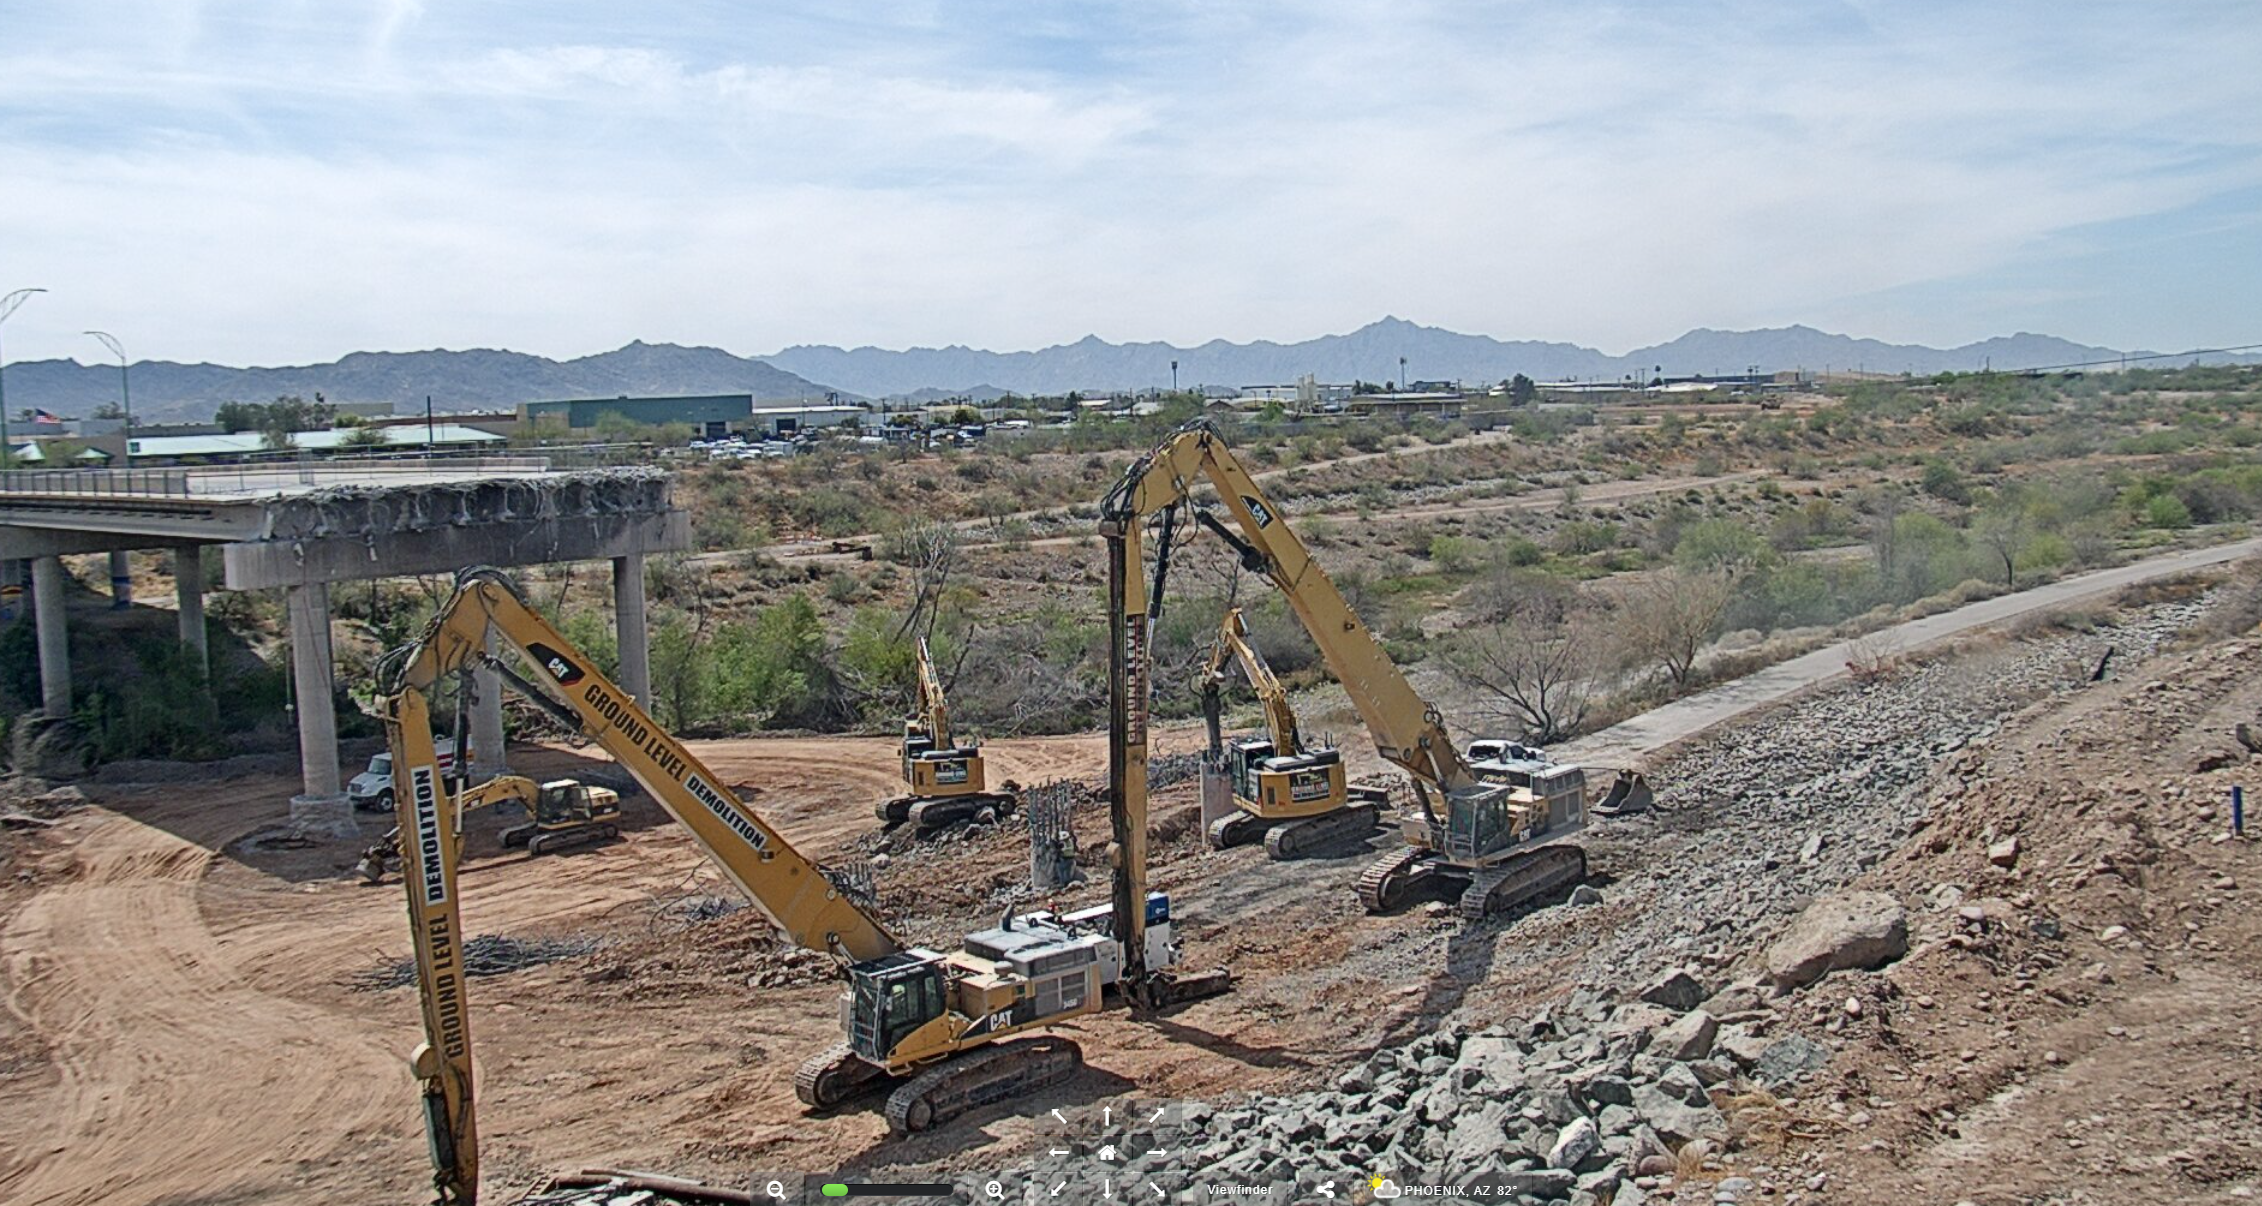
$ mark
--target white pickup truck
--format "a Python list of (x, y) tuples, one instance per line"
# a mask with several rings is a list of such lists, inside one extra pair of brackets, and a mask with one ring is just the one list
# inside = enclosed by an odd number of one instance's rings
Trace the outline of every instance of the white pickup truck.
[[(392, 758), (390, 752), (381, 752), (374, 755), (363, 772), (355, 776), (347, 785), (347, 796), (353, 808), (360, 811), (377, 812), (390, 811), (394, 805)], [(439, 768), (443, 775), (451, 773), (454, 762), (454, 743), (450, 739), (437, 745)]]

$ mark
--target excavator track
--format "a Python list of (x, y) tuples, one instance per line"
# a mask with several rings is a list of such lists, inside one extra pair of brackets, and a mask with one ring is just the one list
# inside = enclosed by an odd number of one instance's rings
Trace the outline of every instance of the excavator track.
[(915, 1134), (982, 1105), (1022, 1095), (1073, 1076), (1084, 1064), (1080, 1048), (1068, 1039), (1050, 1035), (997, 1043), (926, 1069), (892, 1091), (884, 1111), (892, 1134)]
[(908, 821), (912, 806), (918, 802), (918, 798), (906, 795), (894, 797), (884, 800), (875, 806), (875, 816), (890, 828)]
[(618, 827), (610, 823), (599, 823), (588, 826), (537, 834), (526, 843), (530, 855), (539, 855), (608, 842), (617, 839), (619, 835)]
[(1206, 831), (1206, 841), (1211, 848), (1221, 850), (1258, 841), (1265, 835), (1264, 821), (1237, 809), (1230, 814), (1213, 821)]
[(984, 793), (964, 796), (914, 800), (907, 809), (906, 818), (921, 835), (954, 825), (977, 821), (987, 812), (993, 821), (1012, 812), (1018, 804), (1017, 796), (1001, 793)]
[(1361, 874), (1357, 886), (1360, 898), (1368, 913), (1381, 913), (1395, 910), (1409, 901), (1418, 889), (1437, 874), (1438, 856), (1432, 851), (1410, 846), (1385, 854), (1369, 865)]
[(1585, 851), (1577, 846), (1561, 845), (1542, 848), (1519, 856), (1506, 863), (1474, 872), (1458, 903), (1465, 919), (1478, 920), (1509, 911), (1528, 901), (1582, 881), (1586, 875)]
[(1264, 838), (1268, 856), (1275, 861), (1287, 861), (1365, 838), (1373, 833), (1379, 821), (1379, 809), (1372, 805), (1357, 804), (1316, 816), (1285, 821), (1274, 824)]
[(817, 1109), (831, 1109), (854, 1096), (865, 1086), (885, 1075), (883, 1070), (856, 1056), (848, 1043), (838, 1043), (803, 1061), (795, 1076), (795, 1094), (804, 1104)]

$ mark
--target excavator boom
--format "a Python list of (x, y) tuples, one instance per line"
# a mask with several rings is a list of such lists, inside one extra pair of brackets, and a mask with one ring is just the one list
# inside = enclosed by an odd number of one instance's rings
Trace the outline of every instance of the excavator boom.
[(1287, 692), (1261, 654), (1251, 642), (1243, 613), (1237, 607), (1229, 608), (1221, 624), (1218, 640), (1209, 664), (1207, 678), (1209, 687), (1222, 686), (1228, 659), (1237, 659), (1263, 708), (1269, 734), (1277, 754), (1291, 758), (1304, 752), (1296, 719), (1289, 704)]
[(804, 947), (859, 961), (895, 954), (903, 945), (816, 866), (722, 786), (719, 779), (594, 667), (494, 570), (470, 570), (461, 575), (454, 593), (416, 643), (387, 661), (382, 709), (393, 764), (395, 800), (426, 1040), (413, 1061), (423, 1092), (438, 1202), (468, 1206), (478, 1199), (478, 1154), (456, 873), (460, 854), (459, 805), (448, 797), (431, 731), (427, 691), (489, 660), (485, 644), (489, 630), (537, 672), (533, 681), (497, 668), (611, 754), (787, 936)]

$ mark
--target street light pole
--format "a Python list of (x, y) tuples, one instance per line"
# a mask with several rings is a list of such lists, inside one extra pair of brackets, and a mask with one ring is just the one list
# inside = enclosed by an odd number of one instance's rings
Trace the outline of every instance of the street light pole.
[(121, 374), (121, 392), (123, 416), (123, 434), (121, 466), (127, 468), (131, 466), (132, 424), (130, 400), (130, 383), (127, 357), (121, 342), (110, 334), (102, 331), (92, 330), (83, 332), (101, 341), (110, 352), (118, 358)]
[[(7, 430), (7, 414), (4, 392), (4, 379), (0, 379), (0, 470), (11, 467), (12, 453)], [(42, 288), (24, 288), (12, 292), (0, 298), (0, 324), (4, 324), (5, 320), (33, 294), (47, 292)], [(4, 377), (4, 355), (0, 355), (0, 377)]]

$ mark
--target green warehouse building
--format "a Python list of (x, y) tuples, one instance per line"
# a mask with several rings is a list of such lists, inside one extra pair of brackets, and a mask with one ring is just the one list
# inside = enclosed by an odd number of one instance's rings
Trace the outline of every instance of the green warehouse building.
[(524, 403), (517, 410), (521, 425), (561, 417), (568, 428), (583, 429), (597, 426), (604, 415), (613, 413), (639, 425), (685, 424), (709, 439), (735, 432), (752, 436), (791, 435), (806, 429), (856, 423), (864, 411), (862, 406), (787, 402), (757, 404), (751, 394), (680, 396), (561, 400)]

